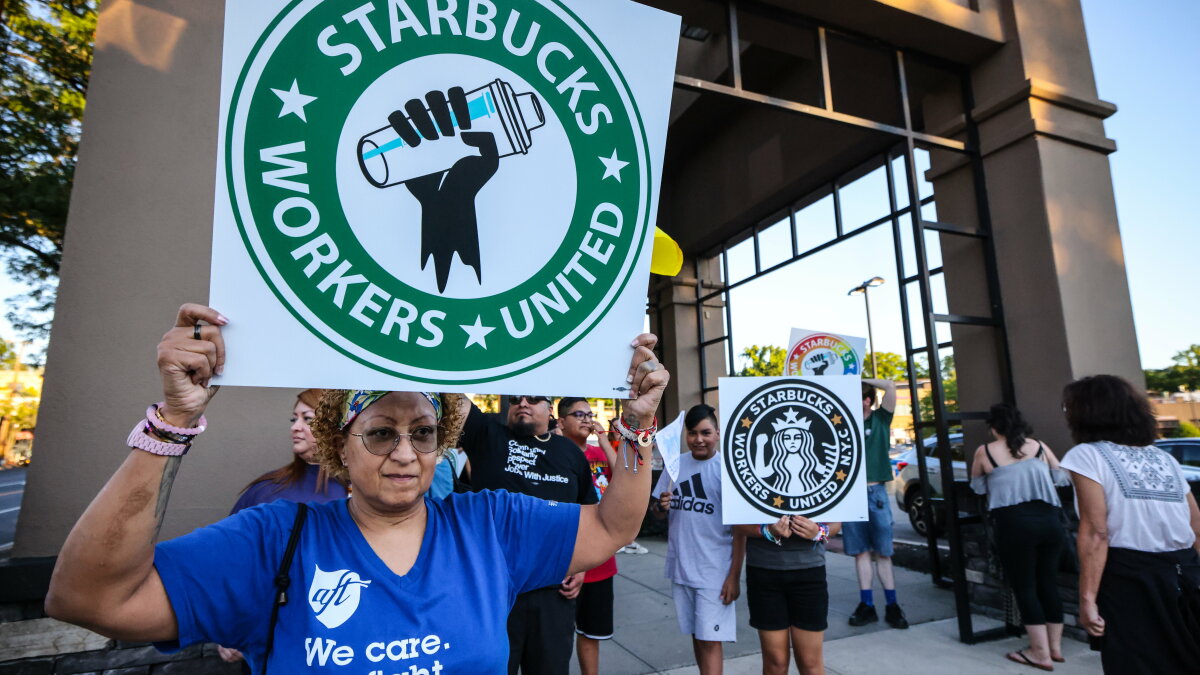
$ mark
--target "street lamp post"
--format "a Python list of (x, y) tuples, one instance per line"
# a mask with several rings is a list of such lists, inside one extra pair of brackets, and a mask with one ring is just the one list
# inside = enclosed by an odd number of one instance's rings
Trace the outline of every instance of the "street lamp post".
[(885, 281), (882, 277), (876, 276), (849, 290), (848, 295), (862, 294), (864, 298), (867, 322), (869, 347), (871, 354), (872, 376), (876, 378), (879, 377), (873, 340), (873, 336), (869, 298), (869, 288), (882, 285)]

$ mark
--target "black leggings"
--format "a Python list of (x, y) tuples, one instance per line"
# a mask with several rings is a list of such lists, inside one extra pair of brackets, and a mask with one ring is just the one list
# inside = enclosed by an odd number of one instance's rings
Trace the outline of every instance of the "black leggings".
[(1012, 588), (1025, 625), (1037, 625), (1063, 622), (1062, 604), (1057, 590), (1057, 575), (1065, 534), (1059, 508), (1042, 501), (1031, 501), (992, 510), (998, 556)]

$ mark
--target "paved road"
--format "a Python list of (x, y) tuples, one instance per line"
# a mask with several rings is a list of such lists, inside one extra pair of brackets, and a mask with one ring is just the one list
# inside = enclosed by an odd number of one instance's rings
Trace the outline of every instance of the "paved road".
[(25, 486), (26, 471), (24, 467), (0, 471), (0, 557), (7, 557), (12, 549), (17, 519)]
[[(894, 541), (916, 544), (924, 546), (928, 543), (926, 537), (916, 532), (911, 524), (907, 513), (901, 510), (897, 505), (894, 493), (895, 487), (899, 485), (899, 481), (894, 480), (888, 483), (889, 502), (894, 516), (893, 537)], [(943, 536), (939, 538), (939, 547), (944, 549), (948, 547), (947, 539)]]

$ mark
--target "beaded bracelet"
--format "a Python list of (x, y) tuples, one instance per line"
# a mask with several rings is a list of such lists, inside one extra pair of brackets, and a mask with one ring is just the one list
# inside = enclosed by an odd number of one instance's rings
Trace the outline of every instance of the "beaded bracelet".
[(823, 544), (828, 542), (830, 529), (828, 524), (818, 523), (819, 532), (813, 540), (814, 541)]
[(782, 542), (770, 532), (769, 525), (765, 524), (760, 526), (760, 532), (764, 539), (778, 546), (782, 546)]
[(644, 429), (635, 429), (628, 426), (620, 416), (613, 422), (613, 427), (626, 442), (622, 446), (622, 457), (625, 470), (630, 468), (627, 452), (632, 447), (635, 451), (636, 460), (632, 470), (634, 474), (638, 473), (638, 467), (644, 463), (639, 449), (651, 446), (657, 432), (657, 417), (653, 418), (651, 426)]

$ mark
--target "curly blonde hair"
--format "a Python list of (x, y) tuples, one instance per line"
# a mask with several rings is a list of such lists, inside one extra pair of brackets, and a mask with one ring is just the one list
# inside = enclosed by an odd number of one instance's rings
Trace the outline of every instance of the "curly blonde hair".
[[(325, 390), (315, 410), (315, 417), (310, 426), (318, 445), (317, 458), (321, 466), (330, 477), (345, 482), (349, 482), (349, 473), (342, 463), (339, 449), (346, 442), (347, 433), (339, 427), (348, 390)], [(441, 398), (443, 415), (437, 426), (438, 446), (436, 452), (439, 457), (449, 448), (455, 447), (461, 434), (466, 417), (461, 403), (465, 397), (460, 394), (445, 393), (437, 395)]]

